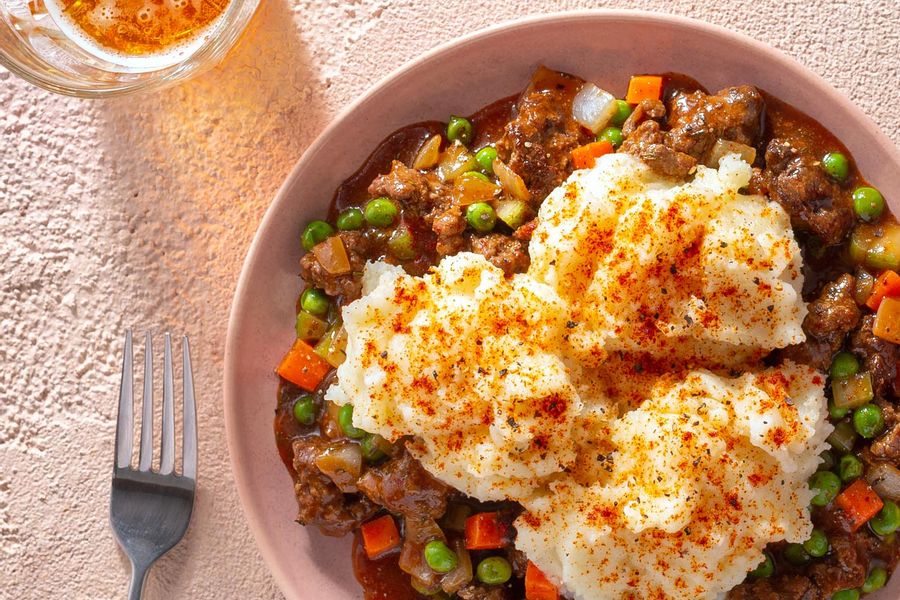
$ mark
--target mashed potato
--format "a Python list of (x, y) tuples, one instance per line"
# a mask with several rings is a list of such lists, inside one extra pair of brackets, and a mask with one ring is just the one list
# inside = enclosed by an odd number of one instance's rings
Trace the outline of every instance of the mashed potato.
[(348, 337), (347, 356), (325, 398), (338, 404), (354, 404), (353, 425), (393, 440), (410, 436), (412, 451), (435, 477), (480, 500), (516, 499), (528, 509), (517, 521), (517, 546), (549, 576), (580, 599), (711, 598), (739, 583), (759, 562), (766, 543), (777, 540), (804, 541), (810, 532), (808, 478), (815, 470), (829, 429), (820, 373), (789, 363), (765, 371), (758, 359), (773, 349), (804, 341), (801, 259), (786, 214), (777, 204), (738, 192), (749, 182), (750, 167), (735, 156), (723, 158), (718, 170), (699, 167), (694, 181), (681, 185), (657, 177), (636, 158), (618, 153), (600, 158), (595, 168), (576, 172), (546, 199), (530, 247), (530, 271), (508, 278), (479, 255), (465, 253), (446, 258), (424, 277), (411, 277), (398, 267), (372, 262), (365, 269), (363, 296), (342, 310)]
[(530, 248), (533, 263), (528, 274), (553, 287), (571, 306), (573, 319), (578, 325), (571, 335), (572, 347), (584, 359), (598, 363), (614, 352), (642, 352), (681, 368), (686, 361), (694, 365), (730, 367), (764, 355), (771, 350), (805, 340), (800, 325), (807, 311), (801, 297), (801, 256), (784, 209), (760, 196), (746, 196), (737, 191), (748, 184), (752, 168), (735, 155), (723, 158), (718, 170), (699, 167), (694, 181), (679, 185), (655, 175), (646, 165), (628, 154), (610, 154), (599, 159), (594, 169), (578, 171), (544, 201)]
[(480, 255), (465, 253), (444, 259), (436, 269), (420, 279), (405, 274), (402, 269), (379, 263), (367, 265), (362, 298), (345, 308), (343, 314), (348, 336), (347, 358), (337, 371), (339, 384), (330, 388), (326, 397), (339, 404), (354, 403), (354, 425), (392, 440), (409, 435), (417, 437), (414, 452), (428, 470), (453, 486), (479, 499), (526, 498), (549, 477), (562, 472), (575, 458), (572, 428), (583, 407), (559, 353), (567, 311), (552, 289), (523, 275), (509, 279)]
[(812, 497), (806, 481), (815, 471), (831, 428), (827, 423), (820, 373), (789, 363), (779, 368), (730, 380), (702, 370), (682, 376), (664, 376), (653, 386), (641, 407), (624, 415), (616, 424), (611, 438), (613, 452), (595, 457), (607, 470), (606, 477), (587, 487), (567, 478), (551, 484), (549, 492), (525, 502), (528, 511), (517, 520), (517, 544), (549, 577), (573, 592), (576, 598), (603, 599), (711, 598), (734, 587), (760, 562), (765, 544), (775, 540), (804, 541), (812, 529), (807, 508)]

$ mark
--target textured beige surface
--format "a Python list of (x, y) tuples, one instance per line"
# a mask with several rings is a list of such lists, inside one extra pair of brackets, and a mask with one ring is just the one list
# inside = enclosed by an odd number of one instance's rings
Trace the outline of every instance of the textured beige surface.
[[(628, 2), (465, 2), (461, 0), (359, 2), (263, 0), (263, 8), (245, 42), (221, 67), (193, 82), (152, 96), (97, 102), (52, 97), (0, 70), (0, 351), (0, 599), (123, 598), (128, 568), (107, 527), (107, 500), (122, 333), (126, 326), (191, 334), (200, 395), (201, 475), (194, 521), (185, 541), (157, 565), (149, 581), (147, 598), (270, 598), (279, 597), (249, 535), (231, 482), (221, 414), (222, 357), (228, 308), (244, 254), (265, 208), (296, 159), (335, 112), (396, 66), (454, 35), (520, 15), (571, 8), (628, 7), (660, 10), (702, 18), (754, 36), (799, 59), (858, 102), (895, 142), (900, 142), (900, 6), (893, 0), (835, 0), (819, 10), (800, 0), (739, 1), (651, 0)], [(261, 410), (270, 410), (272, 398), (259, 398)]]

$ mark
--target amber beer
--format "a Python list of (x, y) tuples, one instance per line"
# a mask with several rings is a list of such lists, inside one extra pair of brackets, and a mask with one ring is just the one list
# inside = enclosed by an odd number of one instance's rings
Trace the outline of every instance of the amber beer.
[(47, 8), (62, 31), (75, 43), (84, 49), (106, 60), (127, 66), (156, 68), (164, 65), (177, 63), (201, 45), (227, 7), (230, 0), (45, 0)]

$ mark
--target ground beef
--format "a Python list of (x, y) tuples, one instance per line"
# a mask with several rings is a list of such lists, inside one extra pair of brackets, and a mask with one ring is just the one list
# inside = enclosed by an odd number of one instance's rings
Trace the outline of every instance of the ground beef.
[(767, 579), (749, 579), (729, 592), (727, 596), (728, 600), (824, 600), (824, 596), (807, 576), (796, 574), (781, 574)]
[(388, 197), (407, 206), (411, 207), (428, 201), (431, 194), (431, 189), (427, 176), (420, 171), (408, 167), (400, 161), (394, 160), (391, 165), (391, 169), (389, 173), (381, 175), (375, 178), (368, 188), (368, 192), (371, 197)]
[(676, 151), (685, 153), (705, 165), (717, 140), (722, 139), (755, 147), (761, 128), (761, 119), (764, 108), (764, 99), (755, 87), (746, 85), (724, 89), (714, 95), (708, 95), (701, 91), (675, 93), (667, 102), (669, 130), (666, 135), (666, 145)]
[(500, 234), (495, 233), (471, 238), (471, 247), (472, 251), (483, 255), (491, 263), (501, 269), (508, 275), (526, 271), (530, 263), (530, 257), (528, 253), (528, 246), (526, 242)]
[(860, 322), (861, 312), (854, 299), (855, 277), (845, 273), (825, 286), (818, 297), (807, 305), (809, 310), (802, 327), (807, 334), (807, 340), (803, 343), (788, 347), (780, 353), (781, 358), (808, 365), (823, 371), (827, 370), (835, 353), (840, 350), (848, 333)]
[(461, 600), (512, 600), (513, 596), (512, 592), (508, 588), (500, 586), (492, 586), (477, 584), (471, 584), (457, 591), (457, 597)]
[(299, 508), (297, 520), (300, 524), (317, 526), (324, 535), (340, 537), (349, 533), (378, 512), (379, 508), (367, 498), (358, 494), (344, 494), (330, 478), (321, 472), (315, 464), (315, 460), (329, 444), (328, 440), (317, 436), (296, 438), (293, 443), (294, 458), (293, 467), (296, 473), (294, 486)]
[(572, 172), (571, 151), (581, 145), (593, 141), (593, 136), (572, 117), (572, 98), (582, 82), (575, 77), (540, 68), (535, 74), (530, 85), (518, 99), (514, 116), (506, 125), (503, 136), (496, 145), (500, 156), (523, 180), (531, 193), (531, 201), (535, 207)]
[(448, 495), (451, 491), (449, 487), (432, 477), (403, 447), (399, 454), (379, 466), (368, 469), (357, 482), (359, 490), (376, 503), (384, 507), (392, 513), (404, 516), (426, 516), (435, 520), (443, 515), (446, 509)]
[(883, 396), (890, 393), (897, 394), (896, 381), (897, 375), (898, 347), (895, 345), (876, 336), (873, 332), (875, 316), (870, 314), (863, 318), (857, 330), (853, 332), (850, 342), (850, 350), (861, 360), (863, 368), (870, 373), (874, 390), (876, 395)]
[(794, 231), (811, 233), (817, 237), (824, 246), (839, 245), (849, 232), (854, 222), (849, 193), (829, 177), (821, 167), (818, 158), (802, 151), (788, 140), (771, 139), (765, 152), (764, 190), (789, 213)]
[(884, 416), (885, 424), (885, 431), (872, 444), (870, 448), (872, 455), (878, 458), (891, 461), (895, 464), (900, 464), (900, 410), (886, 400), (878, 399), (876, 402), (880, 407)]
[(641, 159), (652, 169), (663, 176), (681, 179), (685, 178), (695, 170), (697, 162), (694, 158), (682, 152), (676, 151), (666, 145), (666, 136), (657, 121), (648, 120), (643, 122), (633, 130), (620, 147), (620, 151), (631, 154)]
[(351, 272), (346, 274), (337, 275), (329, 273), (319, 262), (314, 253), (308, 252), (300, 259), (300, 275), (308, 284), (322, 289), (328, 294), (334, 296), (341, 296), (346, 300), (352, 300), (358, 298), (361, 291), (362, 281), (360, 275), (363, 270), (371, 244), (362, 232), (354, 231), (342, 231), (337, 234), (342, 240), (350, 262)]

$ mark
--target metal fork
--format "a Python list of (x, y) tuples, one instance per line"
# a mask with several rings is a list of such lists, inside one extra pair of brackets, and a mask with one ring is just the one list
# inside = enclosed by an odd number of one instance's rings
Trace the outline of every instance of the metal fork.
[(182, 344), (183, 366), (183, 416), (182, 471), (181, 475), (174, 473), (174, 402), (171, 342), (170, 334), (165, 333), (162, 428), (159, 470), (152, 470), (153, 448), (153, 411), (152, 338), (147, 332), (145, 344), (144, 382), (139, 461), (138, 469), (131, 468), (133, 445), (133, 370), (132, 331), (127, 329), (126, 336), (116, 435), (116, 445), (110, 504), (110, 522), (118, 542), (130, 559), (132, 570), (128, 599), (140, 600), (148, 572), (153, 563), (181, 540), (188, 526), (192, 511), (196, 482), (197, 444), (196, 411), (188, 338), (184, 336)]

